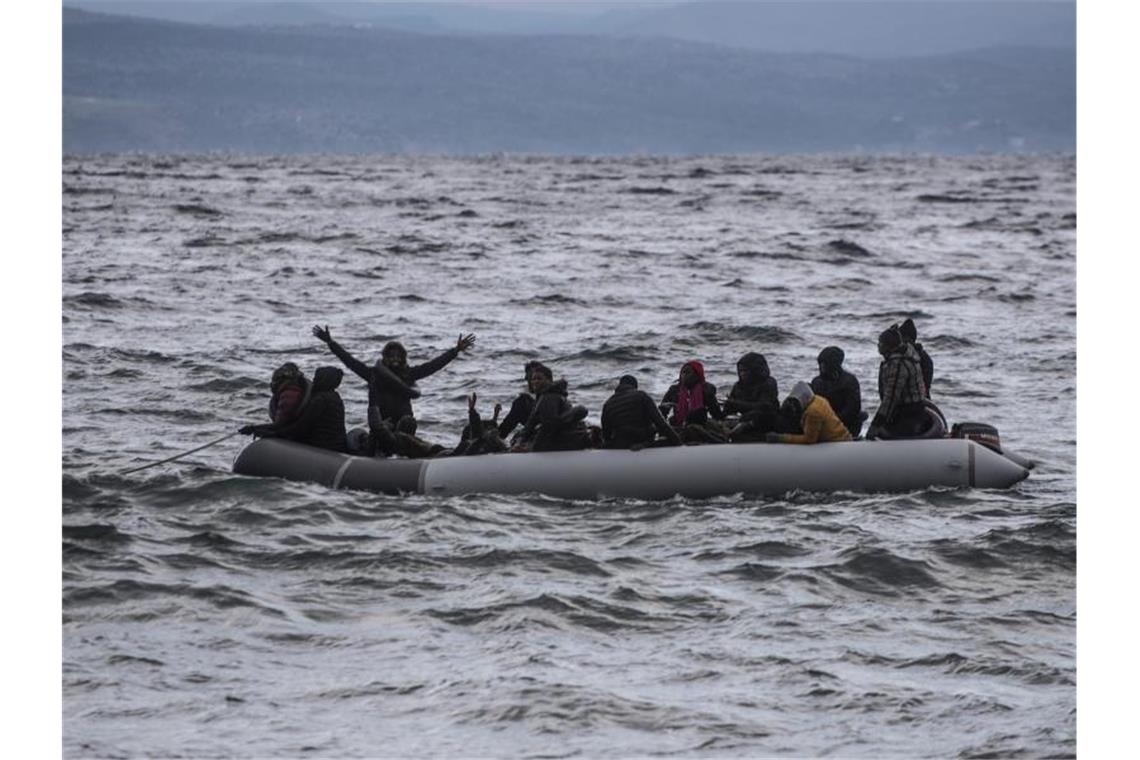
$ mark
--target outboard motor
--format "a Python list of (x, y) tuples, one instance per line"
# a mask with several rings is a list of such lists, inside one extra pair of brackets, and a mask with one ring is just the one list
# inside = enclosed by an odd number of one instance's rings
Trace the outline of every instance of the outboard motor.
[(989, 424), (973, 422), (962, 422), (954, 424), (951, 430), (950, 437), (972, 440), (998, 453), (1002, 453), (1000, 438), (997, 428)]

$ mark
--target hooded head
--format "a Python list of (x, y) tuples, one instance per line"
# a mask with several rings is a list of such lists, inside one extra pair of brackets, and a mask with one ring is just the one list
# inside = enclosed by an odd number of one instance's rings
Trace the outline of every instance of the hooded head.
[(814, 397), (814, 393), (811, 388), (806, 382), (801, 381), (794, 384), (788, 396), (795, 399), (800, 403), (801, 409), (806, 409), (808, 405)]
[(619, 389), (625, 388), (632, 389), (638, 389), (638, 384), (637, 379), (632, 375), (626, 374), (619, 379), (617, 387)]
[(750, 352), (743, 355), (737, 362), (737, 371), (740, 381), (746, 383), (757, 383), (766, 380), (770, 375), (769, 367), (765, 357), (761, 353)]
[(681, 367), (679, 381), (689, 389), (705, 381), (704, 369), (702, 363), (697, 360), (689, 360)]
[(915, 343), (917, 339), (917, 330), (913, 319), (907, 318), (899, 327), (901, 335), (905, 342), (911, 343)]
[(300, 384), (304, 379), (303, 374), (295, 363), (291, 362), (286, 362), (277, 368), (273, 373), (271, 379), (271, 389), (275, 391), (282, 386), (289, 383)]
[(824, 377), (835, 378), (839, 376), (845, 356), (844, 352), (838, 346), (828, 346), (821, 351), (817, 358), (819, 367), (820, 375)]
[(407, 366), (407, 353), (405, 347), (399, 341), (390, 341), (384, 347), (382, 351), (382, 360), (384, 364), (390, 368), (398, 370)]
[(312, 386), (313, 393), (318, 392), (335, 390), (339, 385), (343, 377), (343, 370), (337, 367), (329, 366), (322, 366), (315, 370)]
[(878, 339), (878, 351), (884, 357), (888, 356), (899, 348), (904, 342), (899, 326), (896, 324), (881, 333)]

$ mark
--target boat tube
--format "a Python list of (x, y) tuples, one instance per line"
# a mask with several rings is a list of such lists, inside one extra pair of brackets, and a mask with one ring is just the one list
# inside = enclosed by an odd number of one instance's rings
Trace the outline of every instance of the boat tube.
[(393, 494), (540, 493), (560, 498), (583, 499), (622, 497), (652, 500), (681, 496), (699, 498), (738, 493), (768, 495), (798, 490), (817, 491), (897, 492), (940, 487), (1008, 488), (1028, 477), (1028, 469), (1013, 459), (968, 439), (839, 442), (810, 445), (776, 444), (720, 444), (628, 450), (593, 450), (562, 452), (490, 454), (417, 460), (370, 458), (334, 452), (280, 439), (264, 438), (245, 446), (232, 466), (236, 474), (318, 483), (336, 489), (351, 489)]

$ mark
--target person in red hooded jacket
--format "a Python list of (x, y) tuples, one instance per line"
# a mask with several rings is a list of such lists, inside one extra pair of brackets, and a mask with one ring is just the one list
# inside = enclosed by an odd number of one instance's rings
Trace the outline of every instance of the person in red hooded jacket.
[(719, 422), (725, 418), (725, 414), (716, 396), (716, 386), (706, 380), (702, 363), (696, 359), (684, 363), (680, 370), (678, 382), (673, 384), (664, 395), (660, 407), (662, 413), (666, 414), (671, 425), (679, 430), (683, 440), (687, 442), (725, 442), (727, 438)]

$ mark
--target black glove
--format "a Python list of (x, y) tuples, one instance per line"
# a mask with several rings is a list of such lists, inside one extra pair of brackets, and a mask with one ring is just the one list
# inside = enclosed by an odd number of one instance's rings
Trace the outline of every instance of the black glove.
[(238, 430), (239, 434), (246, 435), (252, 435), (256, 437), (264, 435), (269, 426), (253, 424), (248, 424), (243, 426)]

